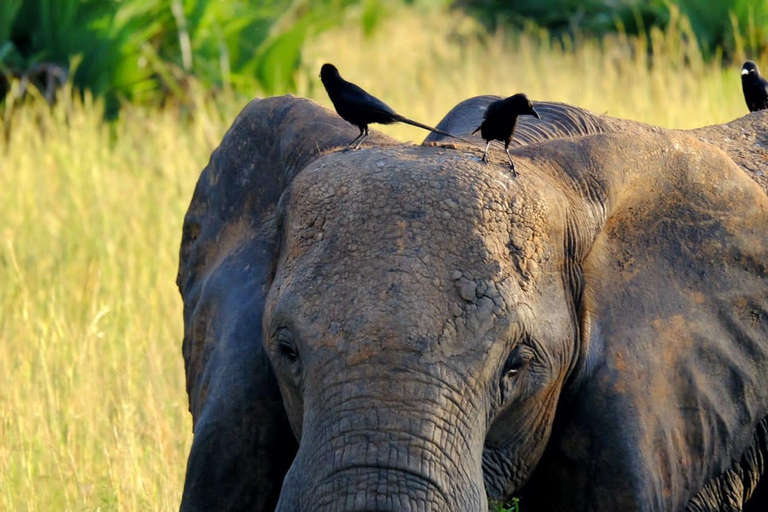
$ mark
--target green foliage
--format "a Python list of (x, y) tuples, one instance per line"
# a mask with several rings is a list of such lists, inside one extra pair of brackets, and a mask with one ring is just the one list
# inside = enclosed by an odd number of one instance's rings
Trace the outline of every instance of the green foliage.
[(12, 23), (15, 18), (18, 11), (21, 6), (21, 0), (6, 0), (0, 3), (0, 64), (6, 61), (17, 57), (10, 54), (15, 50), (10, 40), (11, 36)]
[(144, 64), (148, 60), (143, 56), (149, 49), (146, 42), (155, 39), (162, 30), (162, 26), (156, 2), (145, 1), (133, 2), (112, 2), (100, 0), (25, 0), (13, 19), (10, 39), (15, 59), (4, 60), (13, 74), (22, 76), (38, 63), (54, 63), (67, 69), (75, 58), (79, 63), (71, 79), (75, 86), (106, 98), (108, 109), (114, 109), (118, 99), (139, 100), (151, 95), (158, 85), (153, 81), (153, 70)]
[(489, 512), (521, 512), (520, 506), (518, 498), (514, 497), (509, 502), (505, 503), (497, 501), (491, 501), (489, 504)]
[(457, 0), (456, 5), (465, 8), (480, 18), (485, 24), (522, 27), (532, 20), (538, 25), (548, 29), (554, 36), (573, 35), (579, 33), (599, 35), (615, 31), (619, 24), (630, 33), (638, 33), (642, 28), (666, 23), (667, 17), (664, 0), (520, 0), (513, 2), (502, 0)]
[(9, 67), (21, 61), (19, 55), (11, 41), (12, 22), (21, 6), (21, 0), (6, 0), (0, 3), (0, 101), (4, 97), (10, 88), (8, 77), (12, 74)]
[(384, 15), (386, 7), (384, 3), (380, 0), (364, 0), (364, 8), (362, 18), (362, 22), (363, 30), (366, 36), (370, 36), (376, 27), (380, 24), (381, 20)]
[(187, 101), (190, 78), (194, 78), (210, 90), (234, 89), (252, 95), (257, 91), (269, 94), (295, 87), (293, 76), (301, 60), (301, 52), (307, 37), (327, 29), (340, 21), (345, 8), (361, 0), (234, 0), (230, 1), (210, 0), (6, 0), (0, 4), (0, 70), (6, 69), (5, 75), (22, 76), (37, 64), (50, 62), (68, 70), (73, 59), (78, 58), (79, 64), (71, 79), (77, 88), (105, 98), (107, 111), (113, 113), (121, 100), (143, 103), (163, 101), (169, 97)]
[(277, 91), (295, 90), (294, 74), (301, 61), (301, 52), (307, 37), (312, 34), (324, 31), (338, 23), (345, 8), (352, 4), (355, 0), (324, 0), (303, 2), (287, 11), (278, 22), (280, 26), (286, 27), (274, 36), (266, 39), (258, 48), (252, 63), (254, 73), (264, 91), (270, 95)]
[[(231, 90), (248, 96), (297, 91), (297, 71), (302, 63), (307, 42), (320, 33), (349, 20), (350, 7), (365, 36), (371, 38), (382, 21), (404, 4), (416, 4), (420, 8), (440, 10), (450, 5), (462, 7), (492, 27), (525, 27), (533, 23), (568, 45), (576, 37), (618, 33), (650, 36), (652, 31), (688, 20), (705, 57), (716, 57), (721, 50), (734, 59), (757, 58), (768, 50), (768, 3), (751, 0), (517, 0), (402, 0), (395, 2), (375, 0), (0, 0), (0, 101), (11, 87), (8, 79), (29, 80), (43, 89), (54, 72), (68, 79), (80, 91), (88, 90), (105, 100), (106, 113), (113, 116), (121, 103), (160, 104), (170, 101), (191, 105), (190, 82), (197, 82), (212, 94)], [(50, 91), (42, 92), (50, 99)]]
[(721, 47), (728, 53), (740, 57), (745, 53), (749, 55), (758, 55), (768, 50), (768, 2), (749, 0), (676, 0), (681, 12), (690, 19), (693, 28), (702, 46), (711, 51)]
[(730, 55), (741, 57), (744, 52), (754, 55), (760, 54), (768, 49), (768, 2), (749, 0), (520, 0), (513, 2), (502, 0), (456, 0), (455, 5), (466, 9), (478, 17), (488, 25), (521, 26), (532, 21), (549, 30), (554, 37), (572, 36), (584, 34), (601, 36), (619, 29), (636, 35), (655, 27), (664, 28), (674, 21), (677, 11), (690, 20), (692, 28), (705, 55), (714, 56), (720, 48)]

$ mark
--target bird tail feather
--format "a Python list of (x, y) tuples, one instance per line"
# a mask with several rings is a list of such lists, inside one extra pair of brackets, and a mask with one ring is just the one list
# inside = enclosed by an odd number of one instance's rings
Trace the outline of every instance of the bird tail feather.
[(394, 117), (397, 121), (417, 127), (449, 137), (459, 140), (468, 144), (474, 144), (474, 142), (469, 140), (452, 134), (427, 125), (414, 121), (403, 116), (397, 113)]

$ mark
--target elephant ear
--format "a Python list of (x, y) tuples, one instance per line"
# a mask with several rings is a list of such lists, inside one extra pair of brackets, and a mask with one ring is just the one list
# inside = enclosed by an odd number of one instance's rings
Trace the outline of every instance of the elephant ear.
[[(333, 113), (309, 100), (288, 95), (255, 100), (249, 103), (234, 121), (199, 178), (192, 200), (184, 220), (177, 283), (185, 303), (185, 326), (189, 327), (197, 295), (217, 263), (238, 247), (237, 241), (248, 238), (258, 240), (263, 250), (253, 256), (248, 270), (264, 281), (271, 265), (274, 237), (273, 213), (282, 193), (297, 173), (312, 161), (331, 149), (345, 146), (357, 136), (357, 130)], [(196, 419), (205, 401), (205, 393), (199, 382), (207, 361), (207, 354), (195, 347), (193, 339), (185, 333), (184, 354), (191, 411)], [(368, 140), (376, 144), (391, 144), (391, 140), (379, 133), (372, 132)]]
[[(696, 492), (741, 459), (752, 442), (758, 424), (768, 413), (768, 271), (768, 197), (724, 152), (679, 132), (598, 135), (575, 141), (557, 141), (530, 152), (543, 155), (570, 178), (576, 197), (565, 244), (574, 263), (567, 275), (574, 289), (581, 320), (581, 353), (562, 404), (570, 420), (559, 436), (560, 468), (582, 463), (602, 470), (589, 475), (592, 497), (581, 496), (572, 478), (573, 494), (562, 492), (574, 501), (600, 499), (593, 510), (619, 510), (631, 503), (655, 503), (660, 510), (682, 510)], [(629, 497), (615, 490), (628, 488), (626, 482), (635, 482)]]
[[(184, 222), (177, 281), (184, 303), (184, 335), (183, 348), (187, 387), (195, 434), (188, 462), (182, 510), (261, 510), (275, 505), (282, 480), (296, 448), (269, 361), (263, 349), (261, 319), (276, 246), (275, 208), (284, 190), (298, 172), (324, 152), (350, 143), (358, 131), (329, 111), (308, 100), (285, 96), (251, 101), (238, 116), (200, 176)], [(370, 140), (381, 145), (389, 142), (383, 135), (372, 133)]]
[[(603, 115), (597, 115), (585, 109), (563, 103), (534, 101), (534, 106), (542, 119), (537, 119), (530, 116), (522, 116), (518, 118), (511, 146), (524, 146), (557, 139), (604, 133), (632, 130), (651, 131), (655, 128), (636, 122), (613, 118)], [(470, 98), (459, 103), (440, 121), (436, 128), (457, 136), (470, 137), (483, 121), (485, 111), (489, 104), (502, 98), (498, 96), (485, 95)], [(450, 138), (432, 131), (423, 143), (455, 142)], [(473, 136), (480, 144), (482, 140), (478, 133)]]

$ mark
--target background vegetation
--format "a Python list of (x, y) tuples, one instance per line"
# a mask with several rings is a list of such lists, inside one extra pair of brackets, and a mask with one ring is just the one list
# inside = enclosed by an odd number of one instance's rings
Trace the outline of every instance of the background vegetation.
[[(51, 107), (33, 86), (21, 100), (22, 79), (12, 79), (0, 115), (0, 370), (0, 511), (94, 510), (109, 511), (177, 510), (191, 436), (181, 357), (181, 303), (174, 284), (182, 219), (200, 170), (237, 112), (252, 94), (293, 92), (331, 106), (316, 75), (322, 62), (336, 62), (344, 75), (372, 91), (403, 114), (434, 124), (457, 102), (475, 94), (527, 92), (532, 98), (570, 102), (600, 112), (680, 129), (727, 121), (747, 113), (739, 83), (739, 65), (721, 52), (702, 52), (695, 26), (678, 10), (671, 9), (663, 26), (648, 26), (634, 36), (626, 30), (598, 35), (551, 31), (524, 22), (517, 30), (491, 29), (484, 19), (466, 14), (482, 3), (448, 11), (442, 2), (386, 7), (375, 2), (327, 2), (330, 12), (312, 14), (315, 7), (295, 2), (263, 2), (257, 14), (245, 2), (143, 1), (29, 2), (0, 1), (0, 9), (13, 9), (14, 18), (0, 13), (0, 55), (6, 69), (23, 70), (61, 55), (61, 64), (80, 60)], [(184, 62), (184, 44), (173, 5), (182, 6), (189, 39), (191, 69)], [(412, 127), (394, 125), (383, 129), (400, 139), (420, 141), (426, 134)], [(36, 27), (26, 47), (7, 25), (10, 19)], [(105, 112), (120, 105), (119, 117), (105, 123)], [(80, 20), (88, 20), (86, 32), (75, 30)], [(123, 45), (98, 38), (115, 36)], [(100, 73), (101, 62), (114, 72)], [(748, 47), (738, 42), (735, 55)]]
[(645, 33), (653, 27), (666, 28), (678, 13), (690, 20), (696, 38), (707, 58), (723, 51), (729, 56), (743, 57), (743, 52), (754, 54), (763, 53), (768, 45), (768, 3), (751, 0), (517, 0), (513, 2), (502, 0), (460, 0), (454, 2), (477, 16), (490, 26), (524, 26), (534, 20), (540, 26), (547, 28), (554, 37), (572, 36), (585, 33), (594, 36), (600, 36), (621, 30), (633, 35)]
[(119, 101), (159, 104), (169, 98), (184, 102), (188, 100), (188, 80), (195, 78), (213, 92), (234, 87), (239, 90), (253, 90), (256, 85), (262, 92), (269, 93), (293, 87), (292, 75), (299, 63), (301, 49), (307, 37), (339, 22), (344, 9), (357, 0), (262, 0), (257, 2), (204, 0), (5, 0), (0, 7), (0, 69), (7, 77), (24, 76), (41, 65), (56, 66), (72, 72), (71, 79), (75, 86), (105, 98), (109, 113), (114, 114)]
[[(380, 0), (77, 0), (4, 0), (0, 5), (0, 97), (4, 96), (14, 78), (25, 79), (43, 89), (69, 79), (78, 88), (105, 99), (108, 116), (115, 115), (121, 101), (158, 105), (170, 100), (189, 103), (189, 80), (199, 81), (210, 94), (233, 89), (245, 94), (270, 94), (295, 88), (295, 73), (301, 64), (307, 39), (333, 27), (357, 25), (369, 36), (397, 3)], [(547, 30), (548, 37), (566, 44), (583, 36), (600, 37), (618, 33), (649, 38), (654, 29), (666, 30), (684, 18), (690, 22), (690, 36), (696, 40), (705, 59), (737, 59), (763, 54), (768, 46), (768, 3), (749, 0), (521, 0), (411, 0), (418, 7), (467, 12), (484, 24), (477, 32), (495, 31), (500, 28), (510, 33), (534, 26)]]

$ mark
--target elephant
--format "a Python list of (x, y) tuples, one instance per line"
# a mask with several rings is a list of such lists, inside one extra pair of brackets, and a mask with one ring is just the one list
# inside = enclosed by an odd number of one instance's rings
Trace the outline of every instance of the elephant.
[[(562, 103), (535, 102), (543, 120), (520, 119), (512, 146), (519, 177), (510, 175), (501, 151), (490, 151), (488, 166), (478, 161), (482, 150), (431, 134), (422, 145), (404, 144), (373, 130), (364, 149), (339, 152), (357, 130), (313, 101), (288, 95), (252, 100), (237, 117), (200, 176), (184, 221), (177, 283), (183, 300), (185, 372), (194, 433), (180, 510), (305, 512), (481, 511), (517, 495), (523, 511), (752, 511), (768, 509), (768, 383), (768, 198), (766, 192), (768, 113), (756, 112), (727, 124), (687, 131), (670, 130), (593, 113)], [(469, 138), (492, 95), (460, 102), (437, 127)]]

